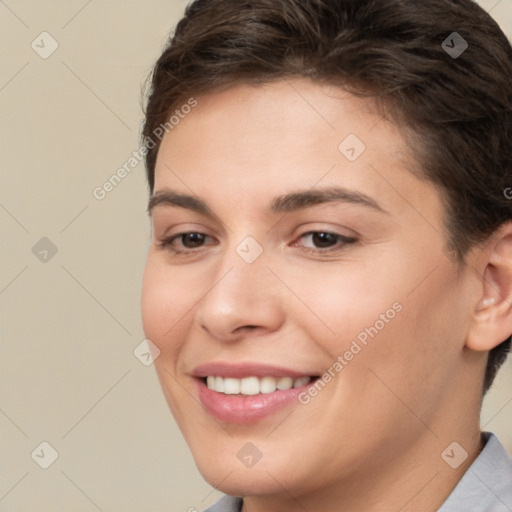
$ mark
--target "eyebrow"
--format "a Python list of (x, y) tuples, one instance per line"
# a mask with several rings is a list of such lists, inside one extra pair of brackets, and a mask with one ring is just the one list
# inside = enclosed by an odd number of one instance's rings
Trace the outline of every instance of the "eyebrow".
[[(378, 204), (376, 200), (364, 194), (339, 187), (330, 187), (312, 190), (296, 191), (279, 196), (273, 199), (265, 211), (270, 214), (289, 213), (319, 205), (340, 202), (355, 204), (367, 207), (383, 213), (389, 213)], [(150, 198), (148, 206), (148, 212), (151, 216), (152, 211), (158, 206), (173, 206), (188, 209), (203, 215), (215, 218), (218, 218), (204, 201), (191, 195), (179, 193), (168, 189), (163, 189), (153, 194)]]

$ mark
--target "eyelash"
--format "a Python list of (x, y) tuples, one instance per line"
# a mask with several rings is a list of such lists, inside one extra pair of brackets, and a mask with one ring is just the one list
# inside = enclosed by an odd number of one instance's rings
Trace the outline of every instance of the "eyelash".
[[(303, 247), (302, 250), (309, 254), (326, 254), (343, 251), (346, 246), (355, 244), (358, 240), (354, 237), (348, 237), (337, 233), (326, 231), (310, 231), (300, 235), (299, 240), (307, 236), (318, 234), (329, 235), (335, 237), (342, 246), (340, 247), (331, 247), (323, 249), (317, 248)], [(206, 234), (200, 232), (193, 231), (189, 232), (182, 232), (160, 241), (157, 245), (161, 248), (169, 251), (173, 254), (179, 256), (189, 255), (202, 249), (202, 247), (182, 250), (177, 249), (173, 247), (174, 241), (181, 238), (183, 242), (183, 237), (187, 235), (200, 235), (204, 237), (209, 238)]]

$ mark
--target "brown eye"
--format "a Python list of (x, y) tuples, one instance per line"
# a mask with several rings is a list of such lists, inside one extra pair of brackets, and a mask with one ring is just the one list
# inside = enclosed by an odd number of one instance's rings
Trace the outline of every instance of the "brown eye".
[(302, 245), (305, 250), (309, 252), (324, 253), (331, 251), (343, 250), (348, 245), (356, 243), (357, 239), (353, 237), (349, 237), (335, 233), (319, 231), (314, 231), (305, 233), (298, 239), (303, 241), (298, 243), (298, 245)]
[(196, 248), (201, 246), (204, 242), (206, 236), (204, 234), (191, 232), (192, 233), (185, 233), (180, 235), (182, 246), (189, 248)]
[(163, 249), (165, 249), (177, 255), (185, 255), (194, 253), (194, 250), (200, 249), (207, 245), (208, 239), (210, 239), (210, 246), (212, 239), (208, 235), (198, 232), (183, 232), (160, 241), (159, 246)]
[(330, 247), (338, 242), (338, 236), (332, 233), (324, 232), (317, 232), (312, 234), (312, 241), (316, 247), (323, 248)]

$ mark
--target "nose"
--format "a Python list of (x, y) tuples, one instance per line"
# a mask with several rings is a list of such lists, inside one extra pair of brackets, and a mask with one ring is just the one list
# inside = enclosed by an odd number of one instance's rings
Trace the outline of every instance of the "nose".
[(210, 289), (199, 303), (196, 312), (196, 319), (200, 327), (212, 337), (222, 341), (235, 341), (247, 335), (256, 336), (278, 330), (284, 321), (284, 314), (283, 305), (280, 299), (279, 282), (268, 268), (263, 257), (252, 263), (246, 263), (235, 253), (234, 256), (224, 260), (222, 267), (215, 275)]

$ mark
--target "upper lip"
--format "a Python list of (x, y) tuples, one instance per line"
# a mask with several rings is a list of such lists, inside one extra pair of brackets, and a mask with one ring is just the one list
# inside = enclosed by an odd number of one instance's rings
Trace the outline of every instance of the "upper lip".
[(305, 377), (310, 377), (316, 374), (296, 370), (279, 366), (252, 362), (237, 363), (219, 362), (211, 362), (197, 365), (192, 372), (193, 377), (202, 378), (209, 376), (217, 376), (233, 378), (242, 378), (254, 376), (257, 377), (271, 376), (276, 377), (290, 377), (294, 378)]

